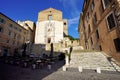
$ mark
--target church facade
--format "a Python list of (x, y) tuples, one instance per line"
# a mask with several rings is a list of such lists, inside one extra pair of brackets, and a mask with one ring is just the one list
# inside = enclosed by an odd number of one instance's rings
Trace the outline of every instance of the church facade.
[(65, 35), (68, 35), (68, 29), (67, 20), (62, 18), (62, 12), (58, 10), (51, 8), (44, 10), (39, 12), (38, 15), (38, 20), (36, 24), (35, 40), (35, 44), (45, 44), (56, 43), (60, 43), (60, 41), (62, 41)]

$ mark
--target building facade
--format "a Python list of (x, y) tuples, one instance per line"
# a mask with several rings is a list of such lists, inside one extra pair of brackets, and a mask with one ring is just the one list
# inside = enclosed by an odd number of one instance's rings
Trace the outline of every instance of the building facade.
[(85, 27), (83, 21), (82, 17), (83, 19), (83, 13), (81, 13), (80, 16), (78, 27), (78, 32), (80, 33), (79, 36), (80, 40), (80, 44), (83, 49), (87, 49), (86, 36), (85, 31)]
[(68, 29), (67, 24), (67, 20), (66, 20), (62, 18), (62, 12), (58, 10), (51, 8), (44, 10), (39, 12), (38, 17), (37, 26), (36, 24), (37, 28), (36, 26), (35, 40), (35, 44), (44, 44), (55, 43), (59, 43), (62, 39), (63, 41), (64, 36), (67, 35), (68, 35), (68, 31), (67, 27)]
[(9, 56), (13, 56), (15, 52), (15, 50), (19, 50), (22, 49), (23, 46), (26, 41), (27, 30), (18, 24), (14, 21), (8, 17), (1, 13), (0, 14), (0, 56), (4, 56), (2, 55)]
[(26, 42), (25, 42), (27, 46), (27, 48), (26, 53), (29, 54), (31, 53), (32, 46), (34, 42), (35, 36), (35, 30), (36, 26), (34, 22), (29, 20), (23, 21), (18, 20), (17, 23), (27, 30), (26, 38)]
[(101, 51), (103, 51), (115, 59), (120, 62), (120, 1), (118, 0), (84, 0), (83, 10), (82, 11), (79, 24), (78, 28), (79, 26), (80, 38), (81, 44), (84, 48), (85, 49), (91, 49)]

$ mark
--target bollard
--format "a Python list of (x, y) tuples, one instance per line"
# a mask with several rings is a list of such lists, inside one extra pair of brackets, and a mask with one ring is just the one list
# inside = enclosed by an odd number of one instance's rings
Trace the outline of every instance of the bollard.
[(51, 70), (51, 65), (48, 65), (48, 70)]
[(25, 61), (24, 66), (25, 67), (27, 67), (27, 63)]
[(36, 69), (36, 64), (32, 64), (32, 68), (35, 69)]
[(65, 65), (64, 67), (63, 65), (63, 71), (66, 71), (67, 70)]
[(82, 66), (79, 66), (78, 68), (79, 72), (82, 72), (83, 71)]
[(97, 73), (101, 73), (100, 67), (97, 67)]
[(65, 58), (65, 65), (67, 65), (68, 67), (69, 63), (69, 57), (67, 55)]

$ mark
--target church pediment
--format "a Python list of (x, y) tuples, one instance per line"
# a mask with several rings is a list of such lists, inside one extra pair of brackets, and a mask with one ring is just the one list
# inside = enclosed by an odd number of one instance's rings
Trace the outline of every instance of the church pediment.
[(49, 8), (47, 9), (39, 12), (42, 13), (61, 13), (59, 14), (63, 13), (59, 10), (53, 8)]
[(38, 21), (42, 21), (49, 20), (50, 17), (51, 19), (52, 20), (56, 20), (61, 21), (62, 19), (62, 12), (58, 10), (51, 8), (49, 8), (45, 10), (39, 12), (38, 19)]

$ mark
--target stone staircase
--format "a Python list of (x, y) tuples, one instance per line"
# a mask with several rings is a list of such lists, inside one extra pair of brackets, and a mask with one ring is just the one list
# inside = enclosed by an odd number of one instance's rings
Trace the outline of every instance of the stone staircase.
[(71, 58), (70, 65), (67, 67), (72, 68), (78, 68), (80, 66), (84, 69), (93, 69), (97, 70), (95, 69), (100, 68), (102, 70), (115, 71), (119, 71), (120, 73), (120, 67), (113, 62), (111, 61), (112, 62), (108, 61), (108, 60), (106, 56), (101, 52), (92, 52), (94, 51), (90, 52), (78, 52), (74, 51), (78, 49), (79, 51), (80, 49), (80, 48), (78, 45), (77, 47), (73, 47), (73, 51), (71, 55)]
[(116, 71), (120, 72), (120, 66), (119, 66), (112, 61), (111, 63)]

